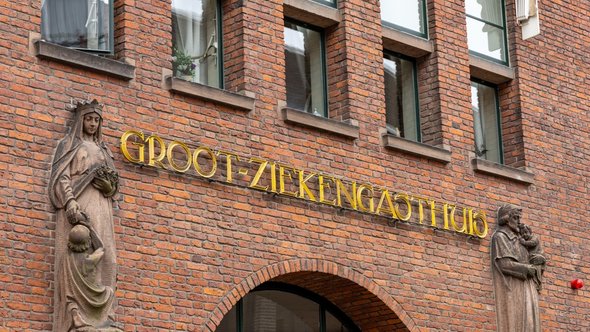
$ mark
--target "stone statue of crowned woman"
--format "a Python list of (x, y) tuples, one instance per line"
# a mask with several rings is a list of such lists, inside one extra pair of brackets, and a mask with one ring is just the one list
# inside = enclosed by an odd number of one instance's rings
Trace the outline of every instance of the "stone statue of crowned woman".
[(69, 132), (59, 143), (53, 159), (49, 189), (50, 200), (56, 210), (55, 291), (53, 332), (122, 331), (114, 319), (115, 290), (117, 270), (113, 215), (113, 197), (118, 191), (119, 181), (112, 154), (102, 139), (103, 105), (94, 100), (79, 102), (73, 107), (74, 119)]

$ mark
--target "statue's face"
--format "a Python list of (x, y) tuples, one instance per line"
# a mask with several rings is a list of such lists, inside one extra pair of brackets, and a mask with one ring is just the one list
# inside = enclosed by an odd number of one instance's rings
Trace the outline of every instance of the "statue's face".
[(84, 115), (83, 122), (83, 129), (85, 134), (90, 135), (94, 135), (97, 131), (100, 124), (100, 117), (98, 114), (94, 113), (91, 113)]
[(517, 211), (513, 211), (511, 214), (511, 216), (508, 221), (508, 227), (514, 231), (516, 233), (520, 232), (519, 231), (519, 228), (521, 216), (521, 213), (518, 209)]

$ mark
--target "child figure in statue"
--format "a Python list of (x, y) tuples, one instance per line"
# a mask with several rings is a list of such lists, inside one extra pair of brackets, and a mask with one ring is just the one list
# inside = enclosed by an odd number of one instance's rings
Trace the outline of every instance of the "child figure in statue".
[(536, 272), (533, 278), (539, 292), (542, 288), (542, 277), (545, 267), (546, 259), (543, 255), (543, 251), (541, 246), (540, 241), (537, 235), (532, 233), (531, 228), (527, 225), (522, 223), (518, 226), (520, 235), (519, 242), (525, 247), (529, 253), (529, 263), (535, 266)]
[(104, 248), (101, 246), (94, 249), (92, 236), (89, 228), (81, 223), (77, 223), (69, 232), (69, 240), (67, 245), (69, 250), (65, 269), (67, 273), (66, 293), (67, 310), (71, 315), (71, 326), (69, 331), (83, 332), (96, 331), (101, 331), (101, 323), (105, 325), (104, 312), (105, 308), (109, 309), (114, 298), (113, 288), (99, 284), (101, 280), (97, 280), (97, 267), (104, 255)]

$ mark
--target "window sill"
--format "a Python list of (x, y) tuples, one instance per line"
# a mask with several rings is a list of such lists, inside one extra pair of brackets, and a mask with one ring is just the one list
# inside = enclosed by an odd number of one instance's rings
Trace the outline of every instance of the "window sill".
[(433, 52), (433, 45), (431, 41), (423, 39), (413, 35), (396, 30), (387, 26), (382, 26), (382, 30), (383, 48), (387, 50), (399, 53), (408, 56), (416, 58), (427, 55)]
[(327, 118), (322, 117), (301, 111), (289, 108), (284, 108), (281, 110), (283, 119), (285, 122), (303, 126), (320, 130), (353, 139), (359, 139), (359, 127)]
[(449, 150), (409, 140), (389, 134), (383, 135), (383, 144), (386, 148), (403, 152), (422, 157), (443, 163), (449, 163), (451, 160), (451, 153)]
[(480, 173), (487, 174), (512, 180), (527, 184), (533, 184), (534, 180), (534, 174), (531, 173), (524, 170), (519, 169), (482, 159), (476, 158), (472, 160), (473, 170)]
[(135, 76), (135, 67), (129, 64), (99, 56), (89, 53), (42, 41), (37, 41), (34, 43), (35, 55), (40, 58), (52, 60), (74, 66), (105, 74), (125, 80), (132, 80)]
[(327, 28), (337, 24), (342, 20), (339, 11), (335, 8), (331, 7), (315, 2), (308, 0), (284, 0), (284, 9), (283, 7), (284, 17), (298, 20), (305, 23), (322, 28)]
[(474, 55), (470, 55), (470, 72), (471, 76), (484, 81), (495, 84), (502, 84), (514, 79), (515, 77), (514, 69), (491, 61), (486, 60)]
[(193, 97), (197, 97), (203, 99), (217, 103), (237, 108), (246, 111), (250, 111), (254, 109), (255, 99), (250, 97), (220, 89), (200, 84), (169, 76), (165, 80), (167, 90), (177, 93)]

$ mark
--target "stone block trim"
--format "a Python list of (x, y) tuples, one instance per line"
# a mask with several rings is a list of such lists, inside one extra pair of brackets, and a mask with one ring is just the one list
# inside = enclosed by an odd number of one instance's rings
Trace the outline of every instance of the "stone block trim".
[(486, 60), (474, 55), (470, 55), (469, 61), (470, 69), (471, 76), (478, 79), (494, 84), (500, 84), (508, 82), (515, 78), (515, 74), (514, 69), (491, 61)]
[(534, 184), (534, 174), (523, 170), (500, 164), (486, 160), (477, 158), (474, 158), (472, 161), (473, 169), (477, 172), (483, 173), (512, 180), (526, 184)]
[(342, 20), (338, 9), (329, 7), (309, 0), (285, 0), (283, 10), (285, 18), (295, 19), (320, 28), (327, 28), (337, 24)]
[(165, 84), (167, 89), (174, 92), (189, 96), (204, 99), (228, 106), (230, 106), (245, 111), (250, 111), (254, 109), (255, 99), (247, 96), (242, 95), (200, 84), (173, 77), (167, 77), (165, 80)]
[(400, 151), (444, 163), (449, 163), (451, 160), (451, 153), (449, 150), (413, 141), (387, 134), (383, 136), (384, 146), (390, 149)]
[[(406, 312), (402, 305), (398, 302), (381, 287), (362, 274), (353, 269), (333, 262), (316, 259), (294, 259), (271, 264), (253, 273), (227, 292), (211, 313), (203, 326), (205, 331), (210, 332), (214, 332), (223, 318), (237, 302), (252, 290), (267, 281), (276, 280), (290, 283), (294, 279), (284, 278), (287, 276), (303, 272), (313, 272), (330, 275), (337, 278), (341, 278), (351, 282), (365, 290), (379, 300), (390, 310), (394, 313), (405, 326), (407, 330), (413, 332), (419, 330), (411, 317)], [(371, 317), (375, 320), (379, 320), (377, 317)], [(355, 321), (355, 317), (349, 317)]]
[(283, 108), (281, 111), (284, 121), (286, 122), (295, 124), (324, 131), (348, 138), (355, 139), (359, 138), (359, 127), (346, 123), (315, 115), (305, 112), (289, 108)]
[(125, 80), (132, 80), (135, 76), (135, 66), (118, 61), (93, 54), (72, 49), (43, 41), (38, 41), (34, 43), (35, 51), (35, 55), (40, 58), (52, 60), (93, 71), (102, 73)]
[(421, 38), (399, 31), (387, 26), (383, 26), (383, 45), (384, 49), (403, 54), (407, 56), (418, 58), (429, 54), (433, 52), (434, 47), (431, 41)]

